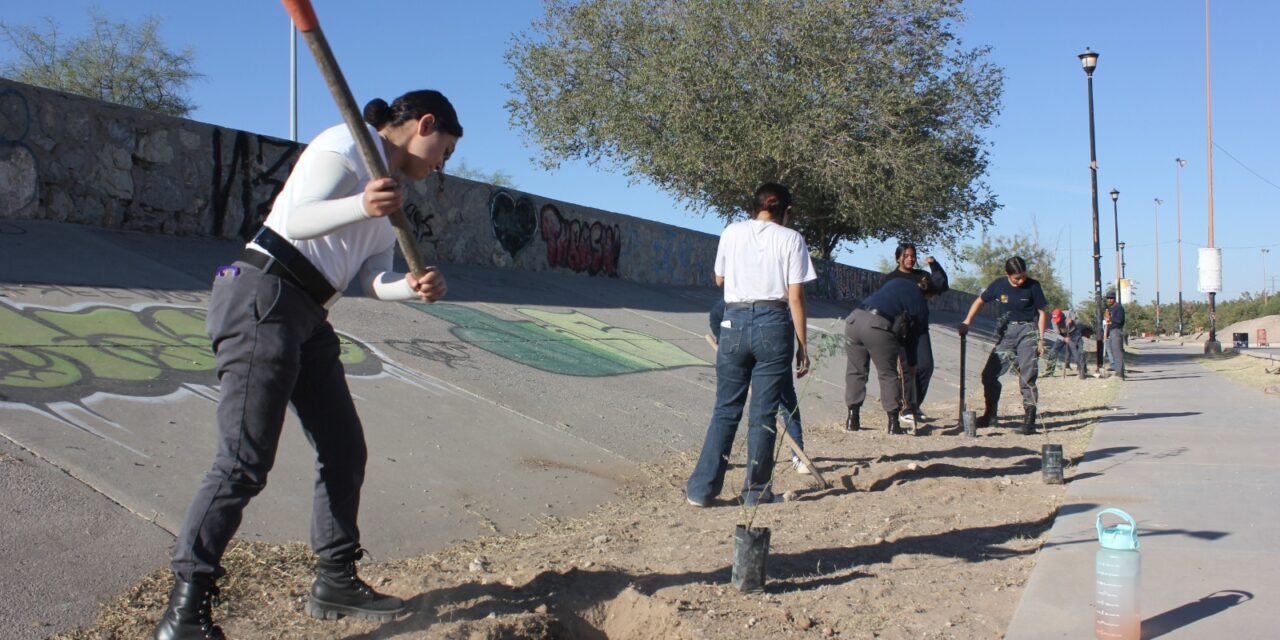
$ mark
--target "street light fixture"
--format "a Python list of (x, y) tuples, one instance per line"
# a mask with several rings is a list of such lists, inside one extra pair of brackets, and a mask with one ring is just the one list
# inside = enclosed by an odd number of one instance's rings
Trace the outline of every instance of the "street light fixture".
[[(1119, 257), (1121, 266), (1120, 274), (1119, 276), (1121, 281), (1125, 279), (1125, 268), (1127, 264), (1124, 260), (1124, 251), (1126, 243), (1121, 240), (1118, 244)], [(1119, 295), (1117, 293), (1117, 299), (1119, 299)], [(1117, 284), (1117, 289), (1119, 288), (1119, 284)]]
[(1180, 177), (1182, 169), (1188, 162), (1181, 158), (1175, 158), (1176, 167), (1176, 197), (1177, 219), (1177, 243), (1178, 265), (1178, 336), (1184, 335), (1183, 288), (1182, 247), (1180, 204)]
[(1101, 373), (1103, 361), (1103, 315), (1101, 283), (1099, 221), (1095, 133), (1092, 76), (1097, 64), (1098, 54), (1086, 48), (1085, 52), (1078, 55), (1087, 77), (1090, 150), (1090, 159), (1092, 210), (1094, 276), (1095, 310), (1095, 343), (1097, 372)]

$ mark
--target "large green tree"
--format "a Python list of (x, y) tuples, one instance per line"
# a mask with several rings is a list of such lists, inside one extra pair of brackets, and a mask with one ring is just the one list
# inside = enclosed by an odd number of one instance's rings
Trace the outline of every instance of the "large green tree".
[(17, 55), (0, 66), (5, 76), (18, 81), (174, 116), (186, 116), (195, 108), (186, 97), (188, 83), (202, 75), (193, 71), (194, 53), (189, 47), (178, 52), (168, 48), (159, 36), (160, 18), (146, 18), (137, 23), (113, 22), (90, 9), (90, 29), (86, 35), (68, 39), (62, 37), (57, 19), (46, 18), (43, 29), (0, 22), (0, 31)]
[(517, 189), (511, 175), (500, 169), (489, 172), (479, 168), (468, 165), (463, 157), (458, 159), (450, 161), (447, 172), (452, 175), (476, 181), (488, 183), (496, 186)]
[(546, 15), (512, 40), (505, 57), (514, 71), (508, 108), (512, 123), (547, 152), (539, 160), (550, 169), (566, 158), (615, 167), (634, 179), (645, 178), (696, 210), (713, 211), (728, 220), (741, 214), (751, 191), (762, 180), (786, 183), (796, 194), (795, 224), (819, 255), (827, 258), (844, 241), (898, 238), (923, 242), (955, 240), (988, 223), (998, 205), (983, 180), (988, 163), (983, 132), (998, 111), (1002, 86), (1002, 70), (987, 61), (987, 48), (964, 48), (952, 29), (964, 17), (958, 0), (581, 0), (546, 0)]
[(1070, 294), (1063, 285), (1056, 268), (1054, 251), (1040, 243), (1038, 235), (1034, 233), (991, 237), (983, 235), (978, 243), (963, 245), (957, 252), (962, 268), (960, 273), (950, 278), (952, 287), (964, 291), (976, 293), (988, 286), (995, 278), (1005, 277), (1004, 262), (1014, 256), (1020, 256), (1026, 261), (1029, 275), (1040, 282), (1050, 308), (1072, 308)]

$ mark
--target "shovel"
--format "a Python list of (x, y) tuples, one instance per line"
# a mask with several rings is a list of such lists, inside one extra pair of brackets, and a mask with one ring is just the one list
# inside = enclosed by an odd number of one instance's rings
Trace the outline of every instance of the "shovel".
[(967, 336), (960, 336), (960, 373), (959, 396), (959, 415), (960, 425), (964, 434), (970, 437), (976, 437), (976, 412), (966, 410), (966, 366)]

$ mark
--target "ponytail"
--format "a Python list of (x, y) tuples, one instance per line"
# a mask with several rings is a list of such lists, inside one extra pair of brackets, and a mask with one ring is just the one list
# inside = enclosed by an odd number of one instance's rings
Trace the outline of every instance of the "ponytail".
[(387, 126), (396, 126), (412, 120), (418, 120), (428, 113), (434, 115), (437, 129), (457, 137), (462, 137), (463, 133), (456, 111), (448, 99), (440, 92), (433, 90), (419, 90), (407, 93), (394, 100), (390, 105), (384, 100), (376, 98), (367, 103), (363, 111), (364, 121), (380, 130)]

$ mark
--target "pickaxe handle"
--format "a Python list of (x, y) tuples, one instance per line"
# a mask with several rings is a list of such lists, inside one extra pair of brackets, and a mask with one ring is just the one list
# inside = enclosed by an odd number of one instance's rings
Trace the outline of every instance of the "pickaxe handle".
[(960, 341), (960, 364), (959, 369), (960, 373), (959, 412), (961, 424), (963, 422), (964, 414), (966, 407), (966, 352), (967, 336), (961, 336)]
[[(302, 33), (333, 96), (340, 112), (358, 146), (362, 158), (371, 176), (375, 179), (388, 177), (388, 170), (378, 152), (332, 51), (321, 29), (310, 0), (281, 0), (298, 30)], [(395, 230), (400, 248), (413, 275), (418, 278), (427, 270), (416, 244), (410, 223), (402, 210), (397, 210), (388, 216)]]

